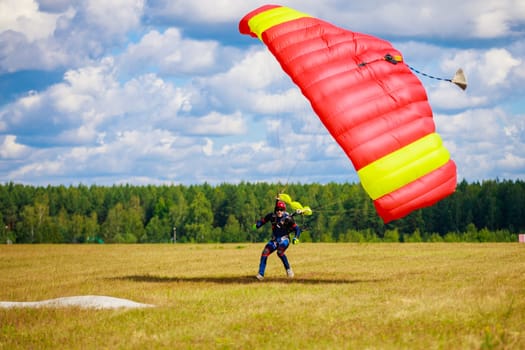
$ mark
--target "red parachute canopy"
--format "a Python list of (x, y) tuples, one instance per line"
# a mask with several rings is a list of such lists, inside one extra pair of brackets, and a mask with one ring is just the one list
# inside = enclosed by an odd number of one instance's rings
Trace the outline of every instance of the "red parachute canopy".
[(456, 166), (435, 130), (432, 113), (424, 87), (403, 61), (401, 53), (387, 41), (368, 35), (339, 28), (331, 24), (290, 8), (276, 5), (264, 5), (247, 14), (239, 23), (239, 32), (259, 38), (265, 44), (311, 104), (319, 118), (353, 163), (364, 189), (373, 200), (378, 213), (385, 223), (401, 218), (417, 209), (432, 205), (455, 191), (456, 185)]

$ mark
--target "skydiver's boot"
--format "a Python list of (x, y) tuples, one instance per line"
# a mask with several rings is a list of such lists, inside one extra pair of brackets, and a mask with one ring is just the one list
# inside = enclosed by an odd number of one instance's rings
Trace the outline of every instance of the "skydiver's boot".
[(278, 255), (282, 262), (286, 271), (288, 278), (293, 278), (294, 276), (293, 270), (292, 270), (286, 255), (284, 253), (280, 255)]
[(263, 254), (261, 257), (260, 261), (259, 270), (258, 274), (255, 277), (260, 281), (262, 281), (264, 278), (264, 272), (266, 268), (266, 265), (268, 256)]

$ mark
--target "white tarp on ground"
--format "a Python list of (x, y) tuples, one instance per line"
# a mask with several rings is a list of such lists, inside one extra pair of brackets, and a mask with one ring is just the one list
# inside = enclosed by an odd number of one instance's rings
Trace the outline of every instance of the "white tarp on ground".
[(88, 296), (78, 296), (64, 297), (40, 301), (30, 302), (20, 302), (0, 301), (0, 308), (34, 307), (78, 307), (85, 308), (104, 309), (127, 308), (134, 308), (153, 307), (153, 305), (138, 303), (130, 300), (106, 296), (86, 295)]

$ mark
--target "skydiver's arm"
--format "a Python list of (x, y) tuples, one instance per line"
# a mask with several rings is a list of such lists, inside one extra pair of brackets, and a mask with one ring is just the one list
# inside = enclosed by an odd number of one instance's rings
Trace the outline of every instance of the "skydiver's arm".
[(294, 223), (292, 227), (292, 228), (295, 232), (295, 236), (293, 236), (297, 239), (299, 238), (301, 234), (301, 230), (299, 226), (295, 223)]
[(301, 234), (301, 230), (299, 226), (298, 226), (293, 218), (291, 216), (287, 218), (289, 225), (289, 231), (295, 231), (295, 236), (293, 236), (297, 239), (299, 238)]
[(258, 228), (262, 226), (271, 219), (272, 213), (268, 213), (267, 215), (256, 222), (256, 228)]

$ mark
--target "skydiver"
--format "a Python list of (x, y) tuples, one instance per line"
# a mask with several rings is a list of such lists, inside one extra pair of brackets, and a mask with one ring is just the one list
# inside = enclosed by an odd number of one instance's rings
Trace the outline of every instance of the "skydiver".
[(272, 237), (265, 246), (261, 254), (258, 274), (255, 276), (259, 280), (263, 280), (268, 256), (277, 250), (277, 254), (283, 263), (288, 278), (294, 278), (294, 273), (285, 254), (290, 242), (290, 234), (293, 230), (295, 233), (291, 243), (295, 244), (299, 243), (299, 239), (301, 232), (300, 228), (295, 222), (292, 216), (286, 210), (286, 206), (283, 201), (277, 200), (275, 205), (274, 212), (271, 212), (259, 220), (253, 226), (254, 229), (258, 229), (266, 223), (271, 221), (272, 229)]

